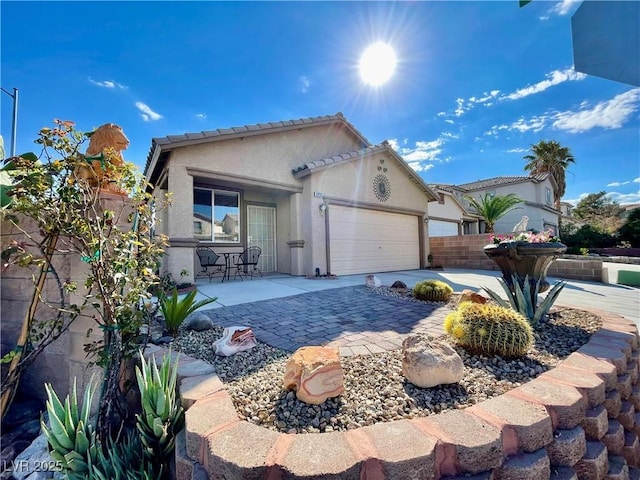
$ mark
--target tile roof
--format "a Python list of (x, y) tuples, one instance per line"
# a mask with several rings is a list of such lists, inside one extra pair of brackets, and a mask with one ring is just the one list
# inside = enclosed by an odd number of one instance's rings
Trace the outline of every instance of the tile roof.
[(384, 140), (381, 144), (368, 146), (362, 149), (335, 155), (321, 159), (312, 161), (297, 167), (292, 170), (293, 175), (297, 178), (301, 178), (309, 175), (319, 170), (332, 166), (346, 163), (372, 154), (378, 152), (388, 152), (394, 157), (409, 176), (413, 182), (420, 186), (433, 200), (437, 200), (438, 196), (435, 193), (424, 181), (391, 146), (388, 141)]
[(538, 183), (543, 181), (549, 177), (550, 173), (545, 173), (537, 174), (529, 176), (502, 176), (456, 185), (455, 187), (466, 191), (487, 189), (488, 188), (513, 184), (531, 181)]
[(388, 145), (382, 144), (370, 146), (360, 150), (343, 153), (306, 163), (293, 169), (292, 172), (298, 178), (306, 176), (321, 168), (331, 165), (345, 163), (368, 155), (375, 152), (386, 150)]
[(263, 134), (335, 123), (343, 123), (362, 142), (363, 146), (371, 145), (364, 135), (348, 122), (342, 113), (338, 112), (334, 115), (327, 115), (291, 120), (263, 123), (227, 128), (176, 135), (169, 135), (165, 137), (158, 137), (152, 138), (152, 144), (147, 159), (144, 171), (145, 175), (149, 176), (149, 170), (157, 149), (165, 151), (176, 147), (209, 142), (244, 136)]

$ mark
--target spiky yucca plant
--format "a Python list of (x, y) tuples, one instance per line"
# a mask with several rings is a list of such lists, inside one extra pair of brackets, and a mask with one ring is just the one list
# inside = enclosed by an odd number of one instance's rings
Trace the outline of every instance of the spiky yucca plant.
[(453, 289), (445, 282), (437, 280), (424, 280), (424, 281), (417, 282), (412, 291), (413, 297), (421, 300), (434, 301), (447, 301), (453, 292)]
[(447, 315), (444, 322), (444, 328), (457, 344), (472, 352), (492, 355), (497, 354), (505, 358), (524, 356), (534, 342), (533, 331), (526, 318), (509, 308), (469, 302), (464, 302), (459, 305), (457, 310)]
[(95, 432), (89, 420), (90, 410), (94, 393), (93, 376), (85, 390), (82, 406), (78, 406), (76, 381), (74, 380), (71, 394), (67, 396), (63, 405), (50, 384), (45, 384), (45, 388), (48, 398), (46, 406), (49, 417), (50, 427), (41, 418), (41, 427), (49, 443), (51, 456), (60, 466), (67, 479), (72, 480), (83, 480), (87, 478), (98, 457), (98, 447), (96, 443)]
[(141, 368), (136, 367), (136, 375), (141, 397), (142, 413), (136, 415), (136, 425), (139, 432), (145, 456), (156, 468), (156, 473), (162, 468), (168, 476), (168, 464), (173, 455), (176, 435), (184, 427), (184, 412), (176, 393), (177, 371), (177, 358), (175, 367), (171, 369), (171, 361), (172, 353), (163, 357), (163, 360), (159, 369), (154, 356), (148, 363), (141, 354)]
[(537, 281), (532, 291), (528, 276), (525, 276), (522, 287), (515, 274), (512, 278), (513, 292), (502, 278), (498, 279), (506, 294), (508, 299), (508, 303), (499, 296), (498, 294), (486, 287), (482, 287), (492, 299), (502, 307), (509, 308), (509, 307), (518, 312), (528, 319), (532, 327), (536, 328), (542, 318), (546, 315), (557, 299), (560, 293), (566, 284), (563, 280), (555, 284), (547, 294), (543, 302), (536, 306), (536, 300), (538, 296), (541, 279)]

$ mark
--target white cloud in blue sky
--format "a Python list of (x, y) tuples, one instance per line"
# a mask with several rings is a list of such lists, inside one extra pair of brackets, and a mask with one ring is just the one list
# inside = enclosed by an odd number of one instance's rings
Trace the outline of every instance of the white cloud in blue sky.
[(577, 81), (584, 80), (587, 76), (583, 73), (577, 72), (572, 68), (568, 68), (564, 70), (554, 70), (546, 75), (546, 79), (535, 84), (517, 90), (510, 94), (500, 97), (504, 99), (515, 100), (519, 99), (542, 92), (553, 86), (569, 81)]
[(135, 104), (136, 108), (141, 112), (141, 116), (145, 122), (155, 121), (160, 119), (164, 117), (160, 114), (154, 111), (146, 104), (138, 100)]
[(199, 113), (195, 115), (196, 118), (200, 120), (203, 120), (207, 118), (207, 114), (205, 113)]
[(121, 84), (111, 80), (99, 81), (93, 80), (90, 76), (88, 81), (94, 85), (104, 88), (113, 89), (119, 88), (117, 89), (125, 90), (128, 88), (127, 87)]
[(311, 83), (309, 78), (303, 75), (298, 78), (298, 84), (302, 93), (307, 93)]

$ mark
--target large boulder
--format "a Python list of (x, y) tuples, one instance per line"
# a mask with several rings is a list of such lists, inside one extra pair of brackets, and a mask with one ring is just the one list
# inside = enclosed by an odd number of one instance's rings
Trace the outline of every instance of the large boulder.
[(443, 384), (458, 383), (464, 376), (464, 364), (457, 352), (447, 342), (428, 336), (420, 336), (416, 335), (407, 337), (402, 343), (402, 352), (403, 374), (408, 381), (420, 388), (428, 388)]
[(299, 348), (291, 357), (286, 366), (283, 387), (287, 390), (295, 389), (297, 399), (308, 404), (321, 405), (327, 398), (336, 397), (344, 392), (344, 373), (340, 362), (338, 349), (333, 348), (314, 346)]

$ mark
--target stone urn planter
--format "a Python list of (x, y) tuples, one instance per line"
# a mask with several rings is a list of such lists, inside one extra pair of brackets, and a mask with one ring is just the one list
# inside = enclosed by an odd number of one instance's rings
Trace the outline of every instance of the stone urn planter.
[(522, 286), (527, 275), (532, 293), (539, 279), (541, 284), (538, 292), (543, 292), (549, 289), (550, 285), (546, 280), (546, 274), (551, 263), (567, 250), (567, 246), (559, 242), (532, 243), (524, 241), (507, 241), (497, 244), (489, 244), (484, 247), (484, 253), (498, 265), (502, 273), (503, 278), (509, 287), (513, 290), (512, 276), (516, 275)]

